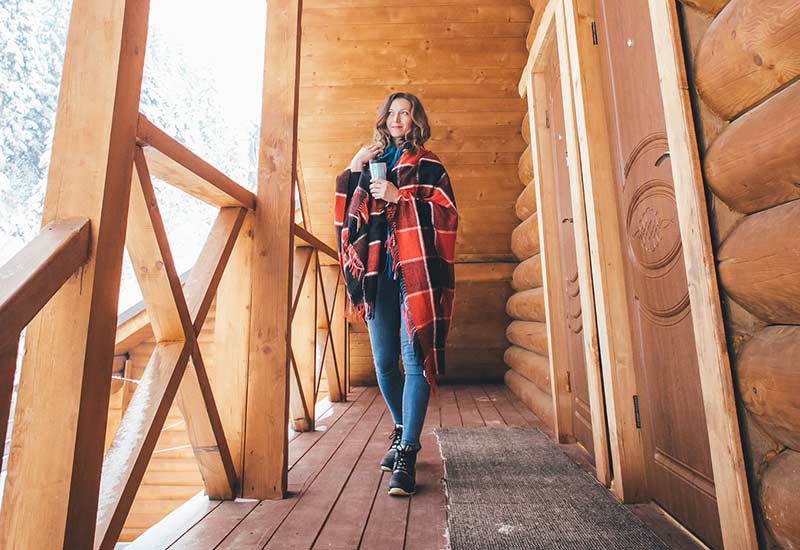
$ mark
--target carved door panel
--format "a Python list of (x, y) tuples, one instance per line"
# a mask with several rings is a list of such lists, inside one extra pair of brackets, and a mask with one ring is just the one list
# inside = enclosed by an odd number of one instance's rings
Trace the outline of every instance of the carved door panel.
[(552, 321), (564, 323), (567, 340), (572, 407), (573, 432), (576, 438), (589, 453), (594, 455), (591, 419), (583, 337), (583, 323), (578, 278), (578, 271), (566, 147), (565, 126), (558, 53), (554, 41), (544, 54), (546, 62), (545, 78), (547, 98), (547, 121), (551, 143), (552, 163), (558, 223), (559, 257), (560, 272), (566, 318)]
[(626, 280), (640, 392), (639, 399), (644, 440), (648, 492), (652, 498), (710, 545), (721, 548), (721, 538), (688, 292), (659, 84), (647, 2), (636, 0), (596, 0), (598, 42), (603, 51), (605, 89), (623, 250), (626, 254)]

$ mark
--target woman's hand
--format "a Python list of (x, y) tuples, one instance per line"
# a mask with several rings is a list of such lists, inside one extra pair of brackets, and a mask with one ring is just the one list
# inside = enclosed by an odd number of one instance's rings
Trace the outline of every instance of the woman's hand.
[(381, 199), (391, 203), (397, 203), (399, 199), (399, 191), (392, 183), (385, 179), (379, 178), (371, 178), (370, 192), (375, 199)]
[(379, 154), (383, 152), (383, 150), (381, 146), (377, 144), (373, 144), (362, 148), (353, 156), (350, 165), (351, 172), (359, 172), (362, 170), (363, 164), (374, 158)]

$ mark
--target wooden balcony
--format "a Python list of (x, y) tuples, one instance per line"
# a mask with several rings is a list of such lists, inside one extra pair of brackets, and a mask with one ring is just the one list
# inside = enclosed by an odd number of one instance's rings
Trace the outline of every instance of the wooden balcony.
[[(800, 46), (790, 38), (800, 24), (797, 0), (728, 0), (482, 0), (402, 3), (377, 0), (269, 0), (257, 191), (248, 191), (138, 112), (149, 15), (148, 0), (74, 0), (40, 235), (0, 271), (0, 454), (9, 453), (0, 517), (0, 548), (132, 548), (443, 548), (447, 543), (448, 505), (435, 427), (537, 427), (674, 549), (721, 547), (746, 550), (799, 546), (800, 416), (797, 405), (800, 309), (800, 253), (790, 228), (800, 223), (797, 177), (799, 71)], [(419, 493), (411, 499), (390, 499), (379, 463), (392, 422), (374, 382), (368, 334), (360, 321), (347, 320), (332, 220), (332, 183), (360, 140), (369, 139), (375, 102), (400, 89), (423, 96), (436, 130), (429, 142), (452, 176), (459, 206), (456, 311), (448, 345), (448, 371), (438, 395), (430, 401), (418, 471)], [(150, 176), (220, 209), (213, 230), (193, 271), (178, 277)], [(670, 273), (676, 299), (662, 304), (663, 292), (641, 280), (653, 297), (651, 328), (661, 336), (682, 322), (675, 341), (645, 334), (634, 315), (642, 301), (632, 278), (641, 266)], [(119, 325), (116, 307), (124, 247), (128, 248), (144, 297), (141, 311)], [(644, 173), (608, 145), (629, 138)], [(12, 398), (17, 355), (24, 355), (17, 399)], [(625, 199), (627, 176), (648, 184)], [(16, 419), (10, 440), (3, 433), (13, 403)]]

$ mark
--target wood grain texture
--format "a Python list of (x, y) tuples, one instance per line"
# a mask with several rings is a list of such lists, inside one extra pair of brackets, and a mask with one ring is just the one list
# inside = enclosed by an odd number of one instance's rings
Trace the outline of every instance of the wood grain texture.
[[(612, 476), (608, 445), (608, 436), (597, 326), (589, 244), (587, 233), (587, 220), (580, 160), (580, 154), (572, 83), (570, 79), (571, 67), (569, 48), (569, 37), (566, 27), (566, 15), (563, 3), (557, 9), (555, 20), (557, 44), (562, 53), (560, 58), (561, 90), (564, 117), (566, 160), (569, 176), (569, 200), (571, 204), (572, 232), (577, 270), (582, 338), (582, 357), (584, 369), (577, 365), (570, 370), (573, 390), (573, 415), (583, 415), (580, 419), (585, 420), (584, 405), (588, 399), (591, 428), (591, 439), (584, 428), (576, 427), (582, 433), (577, 437), (588, 450), (590, 446), (595, 465), (595, 475), (601, 484), (609, 487)], [(581, 348), (576, 341), (572, 349)]]
[(534, 288), (542, 286), (542, 282), (541, 259), (540, 255), (535, 255), (519, 263), (515, 268), (512, 275), (512, 289), (519, 291)]
[(519, 182), (524, 186), (528, 184), (533, 176), (532, 161), (530, 146), (530, 144), (520, 157), (518, 171)]
[(713, 15), (717, 14), (727, 5), (730, 0), (680, 0), (683, 4), (701, 11), (706, 14)]
[(741, 222), (722, 244), (717, 255), (720, 280), (724, 289), (736, 302), (761, 319), (770, 323), (800, 324), (800, 251), (795, 234), (785, 229), (800, 224), (800, 201), (794, 201), (750, 216)]
[(251, 289), (254, 213), (248, 213), (245, 217), (237, 239), (218, 287), (213, 330), (214, 352), (211, 356), (216, 367), (210, 370), (210, 383), (216, 398), (221, 421), (228, 443), (237, 478), (241, 480), (243, 464), (246, 392), (249, 364), (248, 360), (249, 352), (251, 297)]
[(526, 144), (530, 144), (530, 131), (529, 114), (526, 112), (521, 125), (521, 133), (524, 140)]
[(707, 185), (731, 207), (740, 212), (750, 213), (800, 198), (800, 109), (800, 82), (796, 82), (737, 119), (733, 122), (714, 140), (706, 153), (704, 161), (704, 171)]
[(598, 19), (593, 0), (568, 0), (564, 6), (576, 119), (586, 211), (589, 244), (592, 251), (591, 261), (604, 387), (611, 459), (614, 470), (611, 491), (623, 501), (637, 501), (643, 498), (645, 486), (641, 436), (630, 410), (630, 396), (637, 392), (630, 321), (627, 313), (624, 267), (625, 256), (620, 244), (620, 229), (615, 216), (609, 214), (617, 209), (614, 187), (608, 183), (614, 179), (611, 157), (609, 132), (606, 119), (607, 109), (604, 98), (601, 54), (592, 39), (592, 24)]
[(215, 168), (151, 122), (144, 115), (139, 114), (137, 130), (137, 140), (142, 146), (153, 175), (166, 182), (177, 187), (200, 200), (217, 207), (236, 206), (244, 207), (252, 210), (255, 206), (255, 197), (251, 192)]
[(553, 401), (549, 393), (544, 392), (535, 384), (520, 374), (513, 370), (508, 370), (505, 375), (504, 381), (510, 390), (529, 408), (534, 412), (545, 425), (552, 427), (554, 422), (553, 415)]
[(507, 302), (506, 311), (511, 318), (519, 320), (545, 322), (545, 300), (543, 288), (536, 288), (518, 292), (511, 296)]
[[(706, 197), (702, 190), (702, 174), (694, 128), (691, 103), (689, 98), (681, 32), (675, 4), (667, 0), (649, 0), (652, 30), (669, 145), (676, 204), (692, 313), (692, 322), (696, 345), (703, 404), (705, 414), (720, 524), (724, 546), (729, 549), (756, 549), (758, 545), (753, 518), (751, 497), (746, 475), (729, 357), (727, 351), (717, 277), (707, 215)], [(758, 10), (769, 18), (771, 4), (760, 4)], [(718, 19), (740, 2), (733, 0)], [(800, 16), (800, 4), (795, 3), (795, 11)], [(737, 39), (746, 40), (740, 33)], [(698, 68), (701, 55), (698, 51)]]
[(794, 0), (731, 0), (711, 24), (698, 47), (695, 63), (695, 81), (698, 92), (712, 109), (725, 119), (730, 119), (752, 106), (800, 74), (800, 4)]
[(293, 284), (292, 288), (293, 302), (292, 314), (291, 369), (289, 378), (290, 388), (290, 420), (295, 431), (308, 431), (314, 429), (314, 414), (316, 373), (317, 329), (317, 316), (319, 304), (317, 289), (317, 263), (314, 250), (309, 247), (296, 247), (293, 253)]
[(508, 326), (506, 333), (506, 337), (511, 343), (533, 352), (543, 355), (548, 355), (548, 341), (547, 328), (545, 322), (525, 321), (512, 321)]
[(295, 182), (297, 159), (297, 135), (301, 5), (299, 0), (270, 0), (267, 9), (270, 15), (267, 19), (263, 86), (257, 203), (254, 221), (254, 241), (248, 381), (243, 478), (243, 496), (251, 498), (283, 498), (287, 485), (288, 435), (289, 344), (291, 335), (289, 316), (291, 297), (292, 265), (291, 261)]
[[(424, 106), (433, 132), (425, 146), (439, 156), (450, 175), (460, 212), (459, 233), (457, 237), (457, 261), (493, 261), (510, 259), (509, 236), (514, 226), (513, 201), (519, 193), (518, 164), (525, 143), (519, 129), (526, 108), (514, 90), (525, 56), (525, 37), (532, 11), (527, 2), (498, 3), (487, 0), (426, 4), (415, 0), (413, 9), (401, 10), (393, 3), (336, 2), (304, 4), (303, 57), (301, 69), (300, 118), (301, 163), (310, 199), (310, 213), (316, 235), (330, 245), (335, 245), (332, 214), (334, 180), (360, 146), (371, 142), (376, 110), (382, 100), (394, 91), (407, 91), (418, 96)], [(398, 23), (405, 25), (403, 36), (392, 34)], [(374, 72), (375, 61), (386, 69), (378, 74)], [(365, 9), (369, 11), (369, 24), (364, 24)]]
[(90, 548), (93, 543), (109, 396), (109, 371), (111, 367), (137, 115), (145, 50), (149, 4), (146, 0), (112, 1), (80, 0), (72, 4), (55, 123), (52, 150), (42, 216), (42, 226), (58, 219), (85, 218), (90, 219), (92, 250), (80, 277), (68, 280), (28, 326), (15, 415), (13, 444), (8, 461), (8, 474), (13, 483), (6, 483), (0, 515), (0, 548)]
[(800, 453), (787, 450), (768, 462), (759, 487), (759, 502), (764, 513), (764, 519), (768, 529), (776, 541), (779, 548), (797, 548), (800, 544), (800, 524), (797, 520), (796, 514), (800, 506)]
[(743, 346), (735, 366), (737, 382), (742, 401), (747, 410), (756, 417), (759, 423), (770, 436), (796, 451), (800, 451), (800, 372), (797, 367), (800, 363), (800, 326), (768, 326), (760, 331)]
[(515, 212), (520, 221), (523, 221), (537, 211), (535, 187), (532, 179), (519, 196), (515, 204)]
[(0, 269), (0, 324), (3, 328), (3, 333), (0, 337), (0, 342), (18, 338), (20, 332), (32, 319), (67, 279), (73, 275), (89, 256), (90, 221), (86, 218), (77, 218), (66, 220), (56, 220), (47, 224), (32, 241), (28, 243), (4, 265)]
[(541, 355), (517, 346), (511, 346), (506, 351), (504, 355), (504, 360), (508, 366), (523, 376), (530, 381), (535, 383), (540, 390), (549, 394), (551, 390), (550, 373), (550, 368), (547, 356)]
[(540, 249), (540, 243), (538, 221), (538, 213), (534, 213), (526, 219), (514, 229), (511, 235), (511, 250), (515, 257), (520, 261), (525, 260), (539, 253)]

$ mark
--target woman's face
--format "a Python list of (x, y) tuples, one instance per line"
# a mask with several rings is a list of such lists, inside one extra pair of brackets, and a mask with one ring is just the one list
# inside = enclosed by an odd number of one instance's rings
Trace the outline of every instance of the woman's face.
[(392, 101), (390, 106), (386, 123), (391, 136), (396, 139), (402, 137), (410, 131), (412, 123), (411, 111), (412, 107), (410, 101), (404, 98), (398, 98)]

